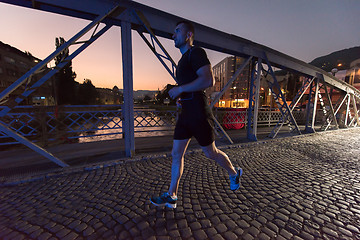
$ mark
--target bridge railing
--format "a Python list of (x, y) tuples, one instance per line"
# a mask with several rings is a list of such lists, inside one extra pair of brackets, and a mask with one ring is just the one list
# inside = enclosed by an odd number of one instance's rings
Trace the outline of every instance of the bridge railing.
[[(123, 118), (121, 105), (106, 105), (102, 106), (96, 105), (90, 106), (63, 106), (59, 107), (35, 106), (19, 106), (15, 107), (14, 111), (1, 119), (4, 124), (19, 134), (29, 139), (42, 145), (46, 145), (50, 142), (74, 142), (74, 139), (89, 139), (84, 141), (92, 141), (91, 138), (102, 137), (101, 140), (110, 139), (121, 138), (123, 133)], [(134, 109), (134, 123), (135, 133), (141, 136), (140, 133), (163, 132), (171, 130), (175, 124), (177, 111), (163, 111), (152, 109)], [(18, 143), (0, 131), (0, 145), (9, 145)]]
[[(124, 132), (126, 156), (130, 157), (135, 154), (135, 144), (134, 133), (138, 131), (137, 127), (143, 125), (148, 129), (160, 120), (154, 119), (142, 120), (142, 116), (133, 111), (133, 101), (132, 30), (136, 30), (171, 76), (174, 77), (176, 65), (166, 49), (158, 38), (172, 39), (174, 27), (183, 17), (177, 16), (131, 1), (92, 0), (87, 4), (79, 4), (69, 0), (57, 1), (38, 1), (26, 0), (18, 1), (0, 0), (2, 2), (49, 12), (90, 20), (91, 22), (29, 71), (0, 93), (0, 102), (4, 100), (18, 88), (27, 82), (48, 63), (62, 52), (70, 47), (80, 46), (48, 73), (27, 89), (20, 95), (9, 100), (0, 112), (0, 117), (8, 118), (8, 124), (3, 124), (0, 120), (0, 128), (3, 132), (52, 161), (63, 167), (68, 165), (35, 144), (22, 137), (20, 133), (34, 135), (39, 127), (33, 127), (36, 118), (29, 114), (16, 117), (12, 116), (14, 106), (18, 105), (74, 58), (113, 26), (121, 26), (121, 42), (123, 69), (124, 108), (117, 120), (110, 123), (119, 128), (114, 130), (118, 133)], [(236, 71), (234, 75), (219, 93), (218, 100), (242, 71), (249, 65), (250, 69), (249, 90), (249, 108), (246, 117), (249, 121), (247, 125), (247, 138), (256, 142), (257, 127), (264, 124), (273, 125), (272, 120), (281, 114), (277, 112), (258, 113), (258, 108), (260, 104), (259, 90), (264, 79), (271, 92), (272, 97), (281, 113), (284, 121), (278, 121), (269, 137), (275, 138), (282, 126), (289, 123), (297, 134), (302, 134), (291, 108), (301, 99), (307, 99), (305, 123), (305, 132), (315, 132), (315, 124), (318, 119), (318, 103), (323, 107), (325, 118), (321, 128), (326, 129), (338, 129), (339, 125), (336, 120), (337, 109), (333, 109), (331, 97), (334, 89), (343, 99), (339, 106), (345, 109), (344, 127), (360, 126), (358, 105), (360, 100), (360, 91), (319, 68), (265, 46), (237, 36), (223, 32), (193, 21), (197, 34), (195, 45), (208, 49), (227, 54), (245, 58), (246, 60)], [(42, 137), (45, 141), (51, 138), (52, 131), (62, 134), (70, 132), (76, 137), (90, 125), (88, 133), (97, 129), (93, 122), (97, 114), (101, 115), (106, 113), (72, 113), (68, 116), (59, 110), (58, 114), (64, 114), (65, 124), (61, 121), (56, 123), (57, 127), (48, 126), (48, 120), (55, 122), (48, 114), (42, 113), (44, 117), (40, 117), (37, 125), (43, 129)], [(306, 79), (293, 100), (294, 105), (289, 106), (276, 75), (276, 68), (301, 75)], [(220, 122), (216, 120), (216, 125), (231, 144), (231, 139), (223, 129)], [(89, 123), (86, 119), (88, 115), (95, 116)], [(86, 38), (90, 32), (94, 31), (90, 38)], [(70, 129), (66, 121), (72, 122)], [(242, 121), (243, 116), (235, 121)], [(75, 119), (85, 122), (78, 123)], [(18, 126), (15, 132), (13, 126)], [(25, 118), (19, 122), (18, 118)], [(24, 126), (22, 121), (28, 124)], [(325, 98), (329, 100), (324, 103)]]
[[(214, 114), (220, 123), (227, 129), (239, 129), (247, 126), (248, 120), (247, 122), (248, 114), (247, 109), (223, 109), (215, 109)], [(258, 117), (258, 127), (269, 127), (274, 126), (281, 120), (282, 116), (281, 112), (277, 109), (259, 108)], [(294, 111), (293, 113), (296, 120), (300, 122), (304, 120), (305, 115), (304, 111)]]
[[(110, 139), (123, 138), (123, 118), (121, 105), (85, 105), (83, 106), (63, 106), (59, 107), (51, 106), (16, 106), (13, 111), (1, 119), (4, 124), (16, 132), (32, 141), (42, 145), (78, 142), (85, 142)], [(178, 111), (174, 109), (172, 110), (159, 110), (146, 108), (134, 108), (134, 129), (136, 137), (171, 134), (176, 122)], [(238, 129), (246, 127), (248, 114), (246, 108), (239, 111), (233, 111), (236, 109), (214, 109), (214, 115), (221, 124), (227, 129)], [(274, 126), (281, 118), (281, 112), (274, 109), (260, 109), (258, 117), (258, 126)], [(0, 131), (0, 146), (18, 144), (18, 143)], [(294, 112), (296, 118), (300, 121), (304, 118), (304, 111)]]

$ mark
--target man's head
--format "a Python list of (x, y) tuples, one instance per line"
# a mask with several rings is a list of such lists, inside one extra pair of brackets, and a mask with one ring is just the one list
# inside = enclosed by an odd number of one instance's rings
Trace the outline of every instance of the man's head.
[(176, 29), (175, 27), (174, 33), (172, 37), (175, 43), (175, 47), (180, 48), (181, 48), (187, 44), (192, 45), (194, 38), (195, 31), (194, 28), (193, 24), (191, 22), (184, 20), (182, 20), (176, 24)]

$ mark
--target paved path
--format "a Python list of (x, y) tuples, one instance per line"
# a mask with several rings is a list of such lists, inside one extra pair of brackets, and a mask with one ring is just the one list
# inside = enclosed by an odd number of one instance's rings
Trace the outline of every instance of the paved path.
[(167, 190), (171, 161), (169, 157), (161, 156), (129, 162), (112, 161), (100, 168), (79, 168), (55, 173), (38, 180), (0, 188), (0, 239), (360, 239), (360, 129), (350, 129), (254, 143), (249, 143), (222, 148), (236, 165), (240, 165), (244, 170), (241, 188), (235, 192), (229, 191), (229, 181), (224, 170), (195, 150), (186, 155), (184, 175), (180, 183), (180, 193), (177, 209), (157, 208), (149, 204), (148, 197)]

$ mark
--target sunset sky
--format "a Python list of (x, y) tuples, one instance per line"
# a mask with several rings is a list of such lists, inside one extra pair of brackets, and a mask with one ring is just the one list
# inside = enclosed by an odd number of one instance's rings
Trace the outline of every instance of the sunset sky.
[[(360, 45), (360, 0), (260, 0), (216, 0), (184, 0), (180, 1), (170, 0), (139, 0), (138, 2), (194, 21), (216, 29), (242, 37), (274, 49), (304, 61), (309, 62), (315, 58), (335, 51)], [(37, 57), (43, 59), (55, 50), (55, 38), (60, 36), (68, 40), (85, 26), (88, 21), (0, 3), (0, 41), (15, 47), (23, 51), (28, 51)], [(116, 85), (122, 89), (122, 72), (120, 32), (120, 27), (112, 27), (109, 31), (73, 60), (73, 69), (77, 74), (77, 81), (82, 83), (85, 78), (90, 79), (95, 86), (111, 88)], [(174, 83), (170, 76), (136, 32), (133, 33), (134, 90), (154, 90), (161, 89), (168, 83)], [(179, 60), (180, 54), (171, 40), (160, 39), (175, 61)], [(227, 55), (207, 50), (212, 66), (223, 59)]]

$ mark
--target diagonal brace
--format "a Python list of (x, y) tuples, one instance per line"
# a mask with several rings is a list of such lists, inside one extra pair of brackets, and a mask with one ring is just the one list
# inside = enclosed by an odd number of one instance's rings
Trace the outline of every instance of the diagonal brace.
[[(298, 91), (296, 95), (292, 101), (289, 107), (290, 107), (290, 111), (292, 112), (305, 93), (310, 86), (313, 81), (314, 81), (315, 77), (311, 78), (307, 78), (307, 79), (302, 86)], [(277, 135), (281, 128), (285, 123), (284, 118), (281, 118), (273, 129), (271, 135), (271, 136), (275, 137)]]
[(72, 38), (64, 44), (51, 54), (45, 59), (39, 63), (28, 72), (16, 81), (6, 89), (0, 93), (0, 101), (2, 100), (14, 91), (18, 87), (23, 83), (31, 76), (39, 71), (57, 56), (68, 48), (80, 38), (100, 22), (106, 17), (114, 11), (117, 7), (116, 7), (104, 15), (97, 18)]
[(334, 108), (332, 104), (332, 101), (329, 93), (327, 87), (326, 83), (322, 74), (316, 74), (318, 75), (317, 77), (321, 80), (325, 93), (325, 94), (327, 98), (329, 103), (330, 111), (328, 115), (326, 116), (325, 121), (326, 122), (328, 122), (328, 124), (326, 128), (325, 127), (325, 131), (331, 123), (331, 121), (329, 119), (331, 116), (335, 124), (336, 129), (338, 129), (338, 123), (336, 119)]
[[(96, 29), (100, 22), (109, 15), (113, 13), (118, 7), (117, 6), (104, 15), (98, 17), (77, 34), (68, 41), (62, 45), (45, 59), (38, 64), (29, 71), (5, 90), (0, 93), (0, 101), (6, 98), (10, 94), (17, 88), (38, 72), (52, 60), (62, 52), (67, 50), (69, 46), (73, 44), (80, 38), (89, 31), (96, 25)], [(22, 101), (62, 68), (70, 61), (86, 48), (111, 27), (111, 25), (107, 25), (97, 33), (94, 32), (91, 37), (91, 39), (85, 42), (73, 53), (65, 59), (49, 72), (34, 84), (30, 88), (25, 90), (22, 95), (19, 96), (12, 102), (7, 106), (4, 106), (0, 113), (0, 117), (5, 116), (8, 112)], [(49, 153), (44, 149), (33, 143), (27, 139), (12, 130), (4, 124), (0, 123), (0, 130), (9, 136), (13, 138), (19, 142), (25, 145), (62, 167), (67, 167), (68, 165)]]
[[(299, 135), (301, 135), (301, 132), (298, 126), (290, 108), (286, 101), (285, 97), (281, 91), (279, 84), (274, 73), (271, 65), (266, 55), (265, 56), (265, 60), (268, 67), (269, 72), (273, 79), (273, 83), (268, 82), (269, 85), (271, 90), (273, 93), (273, 95), (277, 93), (274, 92), (273, 86), (275, 85), (279, 90), (278, 99), (279, 97), (282, 102), (282, 104), (281, 105), (279, 101), (276, 101), (279, 107), (281, 114), (282, 112), (282, 117), (281, 121), (283, 121), (289, 118), (290, 118), (290, 122), (295, 126), (295, 128)], [(272, 132), (270, 137), (274, 137), (277, 135)]]
[(352, 99), (354, 111), (356, 124), (359, 126), (360, 126), (360, 123), (359, 116), (357, 108), (355, 95), (352, 95)]
[[(141, 24), (142, 28), (137, 29), (137, 31), (141, 37), (158, 59), (163, 65), (176, 82), (175, 72), (177, 67), (176, 64), (164, 47), (158, 39), (152, 30), (150, 24), (146, 18), (141, 12), (137, 11), (133, 11), (133, 15), (136, 17), (140, 24)], [(151, 40), (151, 44), (149, 41), (144, 35), (142, 30), (146, 30), (147, 33), (149, 33)], [(156, 49), (156, 47), (155, 42), (159, 48), (160, 48), (164, 55), (160, 54)], [(164, 59), (169, 61), (171, 65), (171, 70), (169, 67), (165, 62)]]
[(19, 134), (9, 128), (1, 122), (0, 123), (0, 131), (4, 133), (8, 136), (13, 138), (19, 142), (25, 145), (31, 149), (45, 157), (53, 162), (58, 165), (62, 167), (69, 167), (69, 165), (57, 158), (55, 156), (48, 152), (44, 149), (28, 140)]

